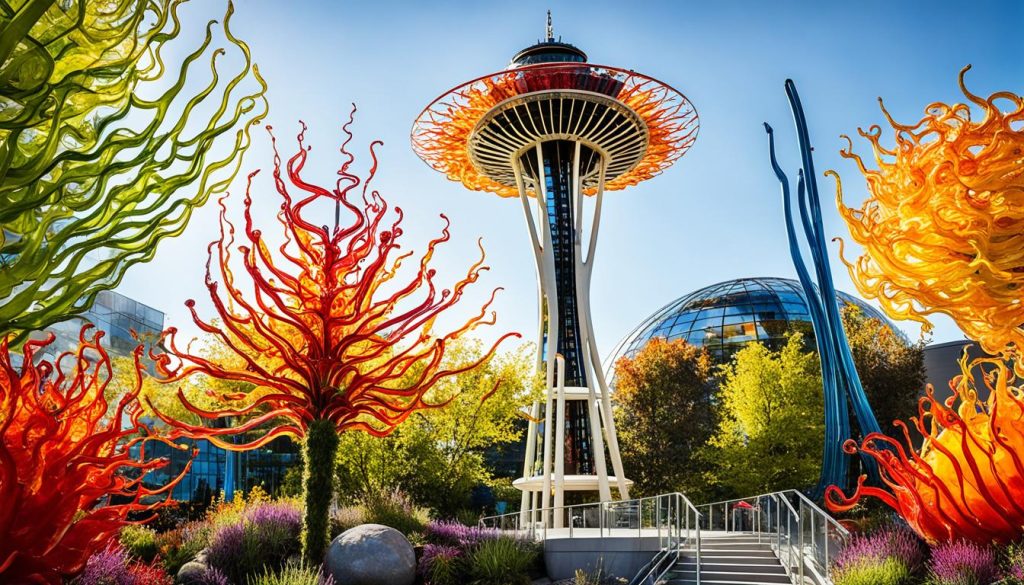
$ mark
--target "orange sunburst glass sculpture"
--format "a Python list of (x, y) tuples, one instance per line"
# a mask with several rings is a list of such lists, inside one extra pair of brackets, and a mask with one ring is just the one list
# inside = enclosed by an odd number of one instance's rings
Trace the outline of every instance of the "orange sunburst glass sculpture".
[[(928, 397), (921, 400), (918, 415), (910, 423), (925, 440), (919, 453), (894, 438), (877, 433), (868, 435), (859, 449), (878, 461), (883, 482), (890, 490), (862, 485), (864, 477), (852, 497), (846, 498), (836, 486), (830, 487), (825, 496), (833, 511), (848, 511), (864, 496), (876, 497), (894, 509), (923, 537), (930, 542), (966, 539), (981, 543), (1015, 541), (1024, 531), (1024, 503), (1020, 502), (1024, 489), (1024, 395), (1021, 388), (1015, 387), (1012, 372), (998, 359), (981, 359), (969, 362), (965, 356), (961, 361), (962, 374), (949, 383), (955, 395), (943, 403), (935, 399), (932, 388), (928, 387)], [(976, 377), (983, 380), (990, 397), (980, 402), (972, 378), (975, 370), (990, 365), (989, 371)], [(906, 423), (895, 421), (903, 432), (906, 445), (912, 444)], [(845, 445), (848, 452), (855, 453), (859, 447), (852, 440)]]
[(165, 459), (146, 460), (146, 445), (155, 440), (174, 446), (141, 424), (138, 400), (142, 380), (141, 347), (135, 352), (135, 387), (112, 405), (103, 396), (113, 375), (108, 355), (100, 344), (101, 332), (88, 336), (89, 327), (83, 328), (77, 353), (64, 353), (53, 362), (39, 357), (54, 338), (25, 343), (20, 367), (14, 367), (6, 340), (0, 341), (0, 535), (0, 583), (59, 583), (81, 571), (90, 555), (105, 546), (128, 522), (129, 514), (153, 511), (169, 502), (169, 493), (188, 471), (190, 463), (169, 484), (152, 489), (142, 483), (149, 471), (168, 465)]
[[(931, 104), (923, 121), (909, 127), (890, 120), (896, 132), (896, 146), (890, 150), (880, 144), (881, 131), (877, 126), (860, 133), (871, 142), (878, 169), (869, 169), (850, 148), (841, 154), (855, 160), (867, 180), (869, 196), (861, 209), (855, 210), (839, 205), (854, 240), (864, 247), (864, 255), (847, 266), (861, 293), (878, 300), (891, 316), (926, 322), (926, 314), (946, 313), (988, 352), (1013, 360), (1020, 371), (1024, 316), (1020, 289), (1024, 279), (1024, 98), (1004, 91), (984, 99), (969, 93), (963, 83), (964, 70), (959, 78), (962, 91), (984, 113), (980, 121), (973, 119), (970, 104)], [(1024, 534), (1024, 456), (1024, 396), (1007, 364), (999, 359), (961, 359), (962, 375), (950, 382), (955, 394), (945, 403), (936, 402), (931, 393), (921, 401), (919, 416), (911, 423), (925, 440), (919, 453), (882, 434), (869, 434), (859, 449), (879, 462), (884, 482), (892, 492), (861, 485), (849, 499), (833, 486), (826, 495), (832, 510), (848, 510), (863, 496), (875, 496), (899, 512), (924, 538), (932, 542), (965, 538), (980, 542), (1017, 540)], [(990, 396), (979, 402), (971, 373), (988, 363), (991, 370), (976, 377), (984, 380)], [(910, 446), (909, 433), (903, 424), (905, 442)], [(851, 442), (845, 446), (851, 452), (859, 448)]]
[(992, 355), (1008, 350), (1017, 353), (1024, 347), (1024, 166), (1024, 98), (1009, 92), (998, 92), (986, 99), (971, 94), (964, 84), (965, 67), (960, 76), (960, 86), (968, 100), (983, 111), (980, 121), (974, 118), (970, 104), (930, 104), (923, 119), (915, 125), (901, 125), (886, 114), (895, 131), (895, 147), (882, 146), (879, 126), (860, 132), (871, 144), (877, 169), (869, 169), (859, 155), (852, 152), (852, 145), (841, 154), (855, 161), (866, 178), (869, 196), (860, 209), (846, 208), (839, 188), (839, 209), (850, 230), (852, 239), (864, 248), (864, 255), (847, 265), (860, 293), (878, 300), (892, 317), (914, 319), (928, 327), (927, 314), (943, 313), (951, 316), (970, 338), (979, 342)]

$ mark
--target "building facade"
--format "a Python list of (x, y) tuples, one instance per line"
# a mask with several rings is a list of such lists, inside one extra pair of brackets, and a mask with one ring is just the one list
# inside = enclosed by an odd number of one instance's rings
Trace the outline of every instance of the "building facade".
[[(297, 445), (288, 438), (280, 438), (259, 449), (238, 453), (228, 452), (205, 441), (178, 441), (192, 448), (188, 450), (177, 450), (156, 442), (147, 446), (147, 458), (169, 458), (168, 466), (150, 473), (146, 483), (152, 486), (164, 485), (182, 472), (190, 459), (192, 451), (196, 452), (189, 472), (173, 490), (172, 499), (201, 502), (223, 493), (229, 497), (236, 490), (248, 491), (257, 485), (269, 493), (275, 493), (281, 488), (287, 470), (298, 463), (299, 453)], [(92, 306), (80, 316), (54, 325), (46, 331), (56, 337), (42, 357), (50, 361), (62, 353), (76, 350), (82, 326), (88, 323), (104, 333), (102, 344), (112, 358), (130, 357), (139, 343), (157, 343), (164, 328), (165, 316), (163, 312), (114, 291), (101, 291)], [(153, 374), (153, 367), (149, 360), (144, 360), (144, 366)]]

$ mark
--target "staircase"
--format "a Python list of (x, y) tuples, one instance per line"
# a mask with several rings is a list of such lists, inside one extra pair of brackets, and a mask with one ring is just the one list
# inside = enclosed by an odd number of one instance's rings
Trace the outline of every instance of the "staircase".
[[(791, 583), (790, 577), (764, 537), (759, 538), (757, 534), (730, 532), (717, 534), (709, 533), (704, 535), (701, 547), (701, 585), (767, 585)], [(661, 579), (669, 585), (696, 585), (696, 549), (691, 546), (680, 549), (679, 559)]]

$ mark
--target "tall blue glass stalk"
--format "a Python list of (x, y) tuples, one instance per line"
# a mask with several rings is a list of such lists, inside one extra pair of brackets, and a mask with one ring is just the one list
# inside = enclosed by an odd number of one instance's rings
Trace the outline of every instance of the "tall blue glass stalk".
[[(819, 481), (812, 494), (816, 499), (822, 497), (829, 484), (849, 488), (850, 455), (844, 451), (844, 442), (881, 430), (868, 402), (853, 361), (851, 350), (841, 320), (825, 242), (820, 201), (806, 121), (794, 82), (787, 79), (785, 86), (797, 130), (802, 166), (798, 173), (796, 204), (800, 220), (800, 231), (795, 226), (792, 195), (788, 178), (776, 160), (773, 130), (769, 124), (764, 124), (769, 137), (769, 148), (771, 165), (781, 185), (786, 228), (790, 250), (810, 313), (821, 365), (825, 415), (825, 438), (822, 467)], [(809, 248), (814, 271), (813, 278), (804, 260), (799, 238), (802, 233)], [(874, 483), (878, 484), (877, 467), (871, 458), (862, 457), (864, 469)], [(850, 415), (851, 407), (857, 420), (858, 436), (854, 437)]]

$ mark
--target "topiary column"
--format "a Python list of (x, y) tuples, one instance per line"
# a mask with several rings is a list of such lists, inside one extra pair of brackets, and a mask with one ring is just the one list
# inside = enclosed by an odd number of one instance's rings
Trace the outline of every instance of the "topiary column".
[(309, 426), (303, 448), (304, 469), (303, 482), (304, 508), (302, 542), (302, 558), (306, 564), (316, 566), (322, 563), (327, 549), (329, 536), (329, 508), (333, 492), (334, 463), (339, 442), (339, 438), (335, 425), (328, 420), (318, 419)]

